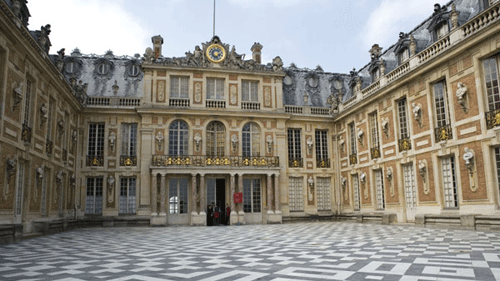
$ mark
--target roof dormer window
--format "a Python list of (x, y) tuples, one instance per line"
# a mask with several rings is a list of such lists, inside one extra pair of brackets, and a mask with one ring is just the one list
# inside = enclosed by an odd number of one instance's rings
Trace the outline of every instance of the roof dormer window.
[(448, 34), (449, 32), (449, 27), (448, 22), (443, 22), (442, 24), (437, 27), (435, 31), (436, 33), (436, 39), (438, 40), (442, 38)]
[(109, 74), (108, 73), (110, 69), (110, 65), (106, 63), (102, 63), (98, 65), (97, 70), (98, 74), (103, 75)]
[(407, 48), (403, 48), (405, 49), (402, 49), (398, 55), (398, 59), (400, 65), (401, 64), (405, 62), (409, 59), (409, 49)]

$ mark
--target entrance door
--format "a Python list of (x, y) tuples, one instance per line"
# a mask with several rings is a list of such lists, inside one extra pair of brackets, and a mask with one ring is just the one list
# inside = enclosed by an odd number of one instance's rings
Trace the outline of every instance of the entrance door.
[(403, 165), (404, 181), (406, 208), (407, 222), (411, 222), (415, 221), (415, 216), (417, 208), (417, 201), (416, 194), (415, 179), (413, 167), (412, 163), (405, 165)]
[(225, 223), (225, 214), (226, 192), (226, 184), (225, 179), (207, 179), (207, 215), (207, 225), (216, 225)]

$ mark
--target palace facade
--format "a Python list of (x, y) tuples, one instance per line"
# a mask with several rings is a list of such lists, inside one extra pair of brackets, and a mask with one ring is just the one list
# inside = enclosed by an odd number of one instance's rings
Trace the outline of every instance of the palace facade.
[(250, 47), (251, 58), (247, 58), (216, 36), (187, 52), (185, 57), (168, 57), (162, 50), (163, 38), (155, 35), (144, 55), (116, 56), (111, 50), (102, 55), (84, 55), (77, 49), (66, 55), (63, 50), (50, 56), (49, 24), (34, 32), (27, 29), (29, 11), (24, 0), (2, 0), (0, 4), (0, 115), (0, 167), (4, 172), (0, 179), (0, 224), (20, 226), (25, 234), (36, 232), (49, 224), (58, 222), (99, 221), (108, 226), (143, 222), (149, 225), (210, 225), (220, 215), (216, 223), (224, 221), (226, 205), (231, 209), (229, 224), (281, 223), (299, 218), (379, 220), (385, 223), (410, 222), (427, 225), (438, 222), (472, 228), (494, 228), (500, 213), (500, 97), (498, 81), (500, 44), (500, 1), (455, 0), (444, 6), (434, 5), (428, 18), (412, 31), (399, 33), (399, 40), (385, 50), (375, 43), (369, 51), (369, 64), (346, 74), (325, 72), (319, 65), (316, 69), (299, 68), (293, 64), (286, 68), (278, 55), (268, 65), (261, 62), (263, 46), (257, 43)]

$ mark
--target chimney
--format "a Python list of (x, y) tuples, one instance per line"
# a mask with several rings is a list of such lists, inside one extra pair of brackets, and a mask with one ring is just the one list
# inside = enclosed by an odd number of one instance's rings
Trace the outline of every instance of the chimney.
[(256, 42), (255, 42), (251, 48), (252, 54), (252, 59), (258, 63), (259, 64), (261, 64), (261, 51), (263, 47), (260, 43)]
[(159, 35), (155, 36), (153, 36), (152, 39), (154, 54), (155, 59), (158, 59), (162, 54), (162, 46), (164, 42), (162, 37)]

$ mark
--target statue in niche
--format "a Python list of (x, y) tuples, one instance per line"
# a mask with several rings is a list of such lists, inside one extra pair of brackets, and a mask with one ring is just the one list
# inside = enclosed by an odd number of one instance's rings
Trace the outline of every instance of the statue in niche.
[(235, 85), (231, 85), (230, 88), (230, 92), (231, 104), (236, 104), (237, 102), (237, 86)]
[(116, 137), (116, 133), (113, 131), (111, 131), (109, 137), (108, 137), (110, 152), (114, 152)]
[(158, 132), (156, 136), (157, 144), (157, 151), (163, 151), (163, 144), (164, 136), (162, 131), (158, 131)]
[(114, 201), (114, 190), (115, 178), (113, 176), (109, 176), (107, 181), (108, 183), (108, 187), (107, 191), (108, 191), (107, 195), (107, 199), (108, 203), (113, 203)]
[(308, 183), (308, 201), (310, 201), (310, 202), (314, 201), (314, 180), (312, 176), (310, 176), (307, 181)]
[(273, 139), (271, 135), (267, 135), (266, 139), (267, 147), (268, 154), (271, 154), (273, 149)]

